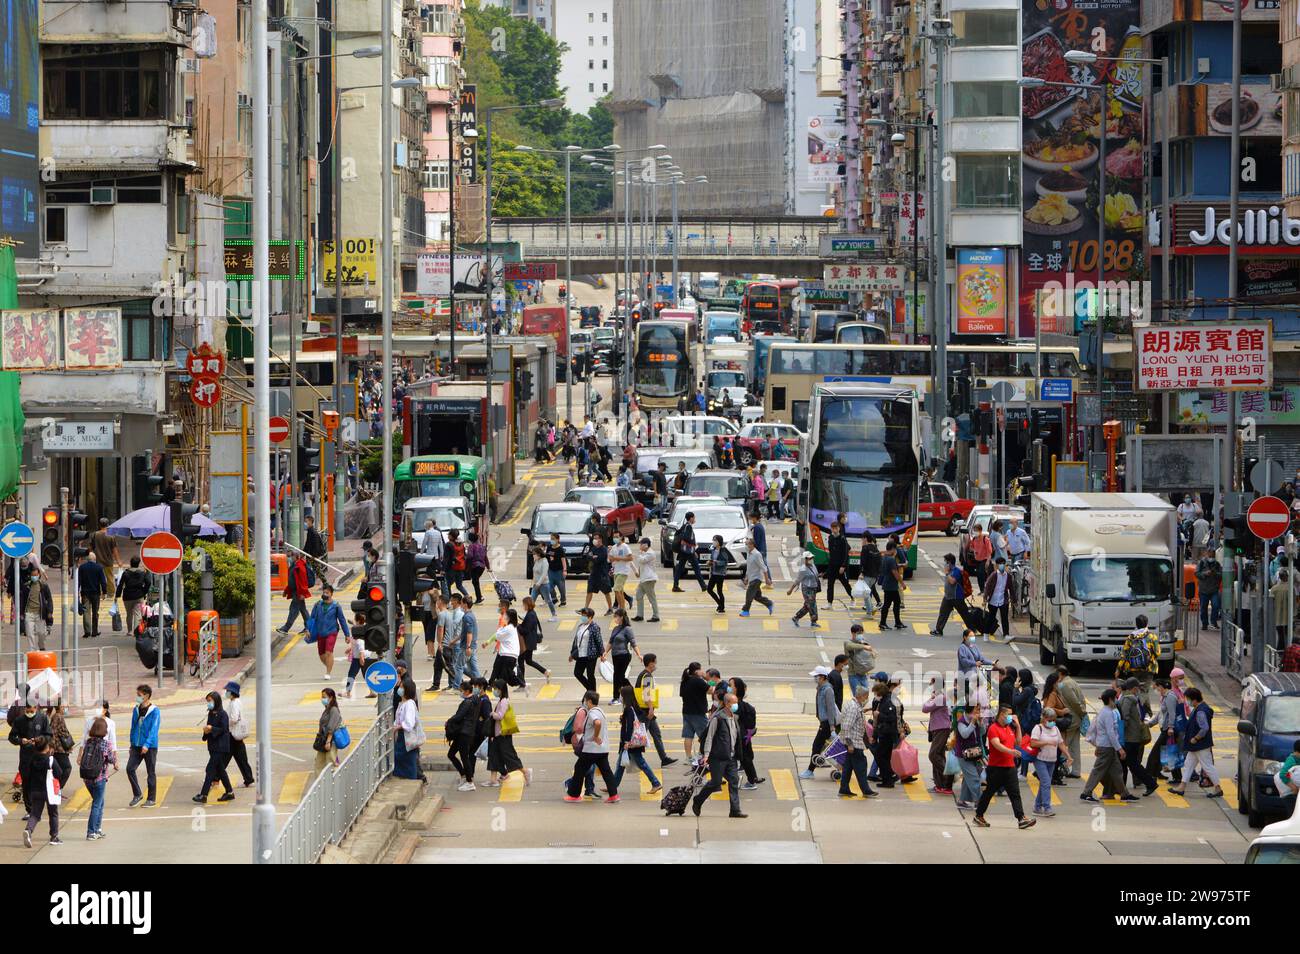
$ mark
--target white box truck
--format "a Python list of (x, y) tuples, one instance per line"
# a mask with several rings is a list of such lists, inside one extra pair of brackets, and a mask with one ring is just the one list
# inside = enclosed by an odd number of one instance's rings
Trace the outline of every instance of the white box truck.
[(1167, 673), (1173, 661), (1182, 573), (1175, 508), (1157, 495), (1141, 493), (1034, 493), (1031, 498), (1032, 547), (1028, 577), (1031, 634), (1038, 639), (1042, 664), (1064, 664), (1073, 671), (1085, 662), (1117, 660), (1124, 641), (1135, 627), (1135, 617), (1143, 613), (1161, 645), (1161, 669)]

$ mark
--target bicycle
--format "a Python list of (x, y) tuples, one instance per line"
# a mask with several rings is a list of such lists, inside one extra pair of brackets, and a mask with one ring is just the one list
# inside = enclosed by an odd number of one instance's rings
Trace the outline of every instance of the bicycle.
[(1029, 590), (1026, 579), (1029, 565), (1023, 559), (1012, 562), (1009, 571), (1011, 580), (1015, 583), (1016, 601), (1012, 608), (1015, 616), (1027, 616), (1029, 609)]

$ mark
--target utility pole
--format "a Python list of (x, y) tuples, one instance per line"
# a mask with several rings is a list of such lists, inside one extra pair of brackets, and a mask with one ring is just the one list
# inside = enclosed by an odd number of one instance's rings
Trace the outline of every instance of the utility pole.
[[(934, 185), (934, 206), (931, 212), (935, 216), (936, 242), (933, 252), (935, 267), (935, 296), (932, 323), (935, 333), (935, 352), (938, 371), (935, 409), (940, 421), (947, 408), (947, 340), (949, 332), (947, 286), (946, 281), (947, 225), (945, 220), (946, 184), (936, 181)], [(932, 18), (930, 25), (930, 37), (933, 42), (936, 62), (935, 93), (935, 160), (937, 169), (942, 171), (945, 151), (944, 104), (945, 64), (948, 45), (954, 39), (951, 21)], [(934, 431), (938, 433), (937, 422), (932, 421)]]
[(679, 179), (675, 175), (671, 182), (672, 189), (671, 202), (672, 234), (672, 283), (673, 287), (671, 301), (675, 307), (678, 303), (680, 283), (679, 276), (679, 255), (678, 251), (680, 227), (679, 223), (678, 190)]
[(449, 371), (450, 377), (455, 379), (455, 336), (456, 332), (455, 275), (456, 231), (455, 187), (459, 169), (459, 158), (456, 153), (452, 119), (452, 109), (450, 101), (446, 112), (447, 120), (447, 133), (450, 162), (449, 163), (449, 238), (448, 261), (449, 287), (449, 330), (450, 338)]
[[(1229, 320), (1237, 320), (1238, 275), (1238, 224), (1240, 220), (1241, 138), (1240, 100), (1241, 96), (1242, 20), (1241, 3), (1234, 3), (1232, 29), (1232, 63), (1230, 181), (1228, 280)], [(1232, 441), (1232, 450), (1229, 455), (1232, 467), (1230, 486), (1235, 491), (1244, 487), (1244, 477), (1242, 465), (1242, 453), (1238, 452), (1240, 409), (1239, 392), (1232, 389), (1229, 393), (1229, 435)], [(1164, 229), (1171, 229), (1171, 223), (1163, 223)]]
[[(252, 65), (253, 103), (252, 212), (253, 216), (254, 394), (254, 468), (255, 500), (262, 500), (270, 487), (270, 403), (269, 370), (270, 341), (268, 288), (269, 284), (269, 83), (267, 51), (268, 0), (252, 0), (252, 49), (259, 52)], [(270, 863), (276, 835), (275, 811), (272, 796), (271, 735), (271, 551), (269, 508), (263, 506), (254, 523), (255, 587), (256, 705), (257, 760), (256, 801), (253, 812), (253, 863)]]
[[(566, 355), (570, 353), (571, 345), (571, 323), (572, 309), (570, 304), (573, 295), (571, 248), (571, 150), (565, 149), (565, 251), (566, 273), (566, 294), (564, 304), (564, 319), (563, 323)], [(565, 389), (566, 399), (566, 419), (572, 422), (572, 381)]]
[(390, 636), (386, 656), (388, 662), (394, 665), (396, 657), (396, 607), (397, 592), (391, 523), (394, 510), (394, 485), (392, 445), (393, 423), (393, 351), (392, 347), (394, 238), (393, 233), (393, 123), (392, 4), (384, 1), (381, 5), (381, 82), (380, 86), (381, 120), (381, 230), (382, 362), (383, 439), (382, 512), (381, 520), (385, 574), (386, 629)]
[[(342, 426), (342, 398), (344, 382), (342, 268), (344, 245), (342, 226), (343, 205), (341, 196), (342, 176), (342, 117), (338, 62), (334, 59), (331, 63), (331, 73), (335, 86), (334, 106), (333, 183), (335, 265), (335, 343), (334, 404), (339, 416), (340, 426), (335, 436), (334, 458), (335, 490), (334, 499), (330, 504), (334, 509), (333, 523), (338, 529), (337, 538), (342, 540), (344, 521), (344, 502), (346, 495), (346, 459), (343, 451)], [(332, 5), (334, 25), (333, 35), (337, 44), (338, 9), (336, 0)], [(359, 409), (354, 404), (353, 419), (359, 417)]]

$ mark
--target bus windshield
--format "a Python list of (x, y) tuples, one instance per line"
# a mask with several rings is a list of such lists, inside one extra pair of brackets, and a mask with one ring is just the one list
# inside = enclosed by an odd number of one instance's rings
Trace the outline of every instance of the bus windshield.
[(691, 383), (690, 376), (689, 357), (686, 353), (686, 339), (684, 327), (679, 328), (664, 324), (642, 325), (638, 330), (638, 342), (634, 366), (634, 384), (636, 393), (651, 397), (676, 397), (686, 393)]
[(1170, 561), (1156, 558), (1136, 557), (1109, 557), (1100, 560), (1089, 557), (1071, 561), (1069, 571), (1069, 591), (1071, 598), (1083, 602), (1162, 602), (1171, 599), (1173, 577)]
[(913, 442), (912, 402), (874, 396), (828, 395), (822, 397), (816, 447), (810, 462), (810, 520), (826, 530), (839, 511), (847, 514), (846, 534), (859, 535), (868, 528), (888, 531), (914, 522), (920, 468)]
[(835, 335), (835, 343), (842, 344), (889, 344), (887, 332), (881, 326), (858, 323), (851, 323), (836, 330)]

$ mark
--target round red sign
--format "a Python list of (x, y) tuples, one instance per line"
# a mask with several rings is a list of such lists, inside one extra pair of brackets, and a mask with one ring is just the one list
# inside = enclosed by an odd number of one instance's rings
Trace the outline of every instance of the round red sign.
[(140, 553), (143, 564), (150, 572), (160, 575), (170, 574), (178, 568), (183, 556), (183, 548), (178, 538), (169, 532), (159, 531), (151, 534), (143, 541)]
[(204, 407), (213, 407), (220, 399), (222, 391), (220, 383), (216, 380), (195, 378), (191, 382), (190, 390), (192, 398), (197, 405)]
[(288, 437), (289, 431), (289, 423), (285, 418), (278, 416), (272, 416), (269, 420), (269, 437), (271, 442), (277, 444), (281, 443)]
[(1255, 500), (1249, 507), (1246, 515), (1248, 528), (1258, 537), (1264, 540), (1271, 540), (1284, 534), (1289, 526), (1290, 514), (1286, 503), (1277, 497), (1263, 496)]

